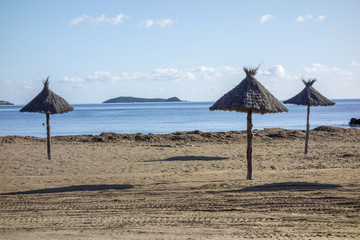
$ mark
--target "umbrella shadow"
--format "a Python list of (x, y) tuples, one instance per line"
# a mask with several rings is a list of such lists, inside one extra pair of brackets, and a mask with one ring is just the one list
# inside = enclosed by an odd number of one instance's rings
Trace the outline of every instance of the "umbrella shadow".
[(147, 160), (143, 162), (155, 162), (172, 161), (217, 161), (226, 160), (229, 158), (223, 157), (218, 157), (200, 156), (174, 156), (176, 157), (165, 158), (167, 159), (155, 160)]
[(57, 193), (71, 192), (86, 191), (93, 191), (114, 190), (122, 190), (129, 189), (133, 188), (133, 185), (116, 185), (118, 184), (111, 185), (107, 185), (101, 184), (103, 185), (78, 185), (65, 187), (55, 188), (50, 188), (34, 190), (17, 192), (5, 193), (0, 194), (1, 195), (7, 195), (28, 194), (38, 194)]
[(234, 190), (226, 191), (227, 192), (260, 192), (279, 191), (283, 191), (294, 190), (305, 191), (318, 190), (333, 189), (342, 187), (341, 185), (335, 184), (323, 184), (319, 183), (301, 182), (280, 182), (282, 183), (277, 183), (267, 184), (249, 187), (238, 190)]

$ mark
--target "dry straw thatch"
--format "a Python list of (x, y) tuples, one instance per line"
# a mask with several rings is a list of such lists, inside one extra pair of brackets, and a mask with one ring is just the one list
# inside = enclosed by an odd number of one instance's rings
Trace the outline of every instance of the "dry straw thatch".
[(20, 110), (20, 112), (35, 112), (47, 114), (60, 114), (75, 110), (74, 109), (65, 99), (64, 99), (50, 90), (49, 85), (49, 76), (44, 83), (44, 87), (43, 89), (36, 97)]
[(314, 78), (307, 81), (303, 79), (302, 80), (305, 85), (305, 88), (298, 94), (292, 98), (289, 99), (283, 102), (286, 104), (290, 104), (303, 105), (307, 106), (307, 115), (306, 132), (305, 145), (305, 149), (304, 153), (307, 154), (308, 150), (309, 129), (310, 127), (309, 123), (310, 111), (310, 106), (328, 106), (335, 105), (335, 103), (331, 101), (322, 95), (316, 90), (311, 86), (318, 80)]
[(272, 95), (260, 82), (256, 80), (255, 75), (257, 72), (258, 68), (243, 68), (246, 74), (246, 78), (238, 85), (233, 89), (227, 93), (222, 97), (211, 107), (210, 106), (210, 110), (222, 110), (244, 112), (248, 112), (249, 110), (254, 113), (262, 113), (260, 114), (270, 113), (287, 112), (288, 110), (285, 106)]
[(44, 88), (36, 97), (20, 110), (20, 112), (34, 112), (46, 114), (47, 130), (47, 147), (48, 159), (51, 159), (50, 142), (50, 114), (60, 114), (75, 110), (65, 99), (64, 99), (50, 90), (49, 85), (49, 76), (44, 83)]
[(317, 81), (314, 77), (313, 79), (310, 79), (307, 81), (303, 79), (302, 80), (305, 85), (305, 87), (300, 93), (293, 97), (283, 102), (286, 104), (290, 104), (303, 105), (308, 106), (306, 105), (315, 106), (330, 106), (336, 104), (322, 95), (315, 89), (311, 86)]
[(247, 112), (247, 179), (252, 179), (252, 137), (253, 139), (252, 130), (252, 113), (261, 113), (259, 114), (271, 113), (286, 112), (289, 110), (279, 101), (258, 81), (255, 78), (258, 68), (243, 68), (246, 74), (246, 78), (238, 85), (233, 89), (227, 93), (216, 102), (209, 110), (221, 110), (243, 112)]

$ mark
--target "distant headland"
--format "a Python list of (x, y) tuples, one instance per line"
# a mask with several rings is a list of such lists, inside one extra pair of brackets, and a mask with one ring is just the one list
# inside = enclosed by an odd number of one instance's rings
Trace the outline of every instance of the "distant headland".
[(0, 101), (0, 105), (14, 105), (14, 104), (7, 101), (1, 100)]
[(128, 97), (120, 96), (122, 97), (113, 98), (105, 101), (102, 103), (127, 103), (146, 102), (185, 102), (176, 97), (172, 97), (167, 99), (161, 98), (142, 98), (132, 97)]

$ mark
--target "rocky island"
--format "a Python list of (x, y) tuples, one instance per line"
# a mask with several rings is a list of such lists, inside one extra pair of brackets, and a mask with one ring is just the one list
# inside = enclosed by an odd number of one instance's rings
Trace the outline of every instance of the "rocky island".
[(1, 100), (0, 101), (0, 105), (14, 105), (14, 104), (7, 101)]
[(122, 97), (113, 98), (105, 101), (102, 103), (127, 103), (146, 102), (185, 102), (176, 97), (168, 98), (169, 99), (159, 98), (146, 98), (130, 97), (126, 96), (128, 97), (120, 96)]

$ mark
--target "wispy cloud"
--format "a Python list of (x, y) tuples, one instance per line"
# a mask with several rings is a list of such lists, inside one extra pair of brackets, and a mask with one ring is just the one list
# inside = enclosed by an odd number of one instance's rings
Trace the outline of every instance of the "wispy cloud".
[(316, 19), (316, 21), (321, 22), (323, 22), (326, 18), (326, 16), (322, 15), (318, 16)]
[(105, 13), (98, 17), (92, 17), (87, 15), (83, 15), (73, 19), (69, 22), (69, 26), (72, 26), (77, 25), (84, 22), (90, 24), (94, 26), (100, 26), (105, 24), (118, 25), (122, 23), (123, 23), (124, 19), (130, 17), (121, 13), (113, 17), (106, 17)]
[(139, 24), (139, 28), (148, 29), (149, 29), (155, 26), (162, 27), (168, 27), (172, 25), (177, 21), (170, 18), (168, 18), (166, 19), (157, 20), (149, 19), (144, 21)]
[(274, 16), (270, 14), (265, 14), (267, 15), (263, 15), (260, 20), (260, 23), (264, 23), (270, 21), (273, 17), (274, 19)]
[(285, 68), (281, 65), (273, 65), (268, 69), (263, 71), (259, 71), (259, 75), (269, 76), (272, 77), (276, 77), (282, 79), (286, 79), (288, 80), (296, 78), (298, 76), (288, 74), (285, 70)]
[(237, 75), (242, 73), (242, 68), (237, 68), (229, 66), (225, 66), (214, 68), (212, 67), (200, 66), (197, 68), (192, 70), (197, 77), (202, 79), (209, 80), (215, 80), (221, 77), (225, 74)]
[[(124, 72), (118, 73), (107, 71), (95, 71), (87, 75), (81, 76), (67, 76), (57, 79), (70, 89), (76, 89), (77, 86), (94, 92), (94, 95), (98, 94), (99, 99), (106, 98), (110, 91), (126, 86), (126, 93), (131, 92), (145, 96), (150, 91), (140, 91), (138, 88), (139, 84), (152, 89), (150, 92), (155, 95), (166, 92), (171, 95), (183, 95), (187, 99), (199, 100), (210, 99), (214, 100), (229, 90), (245, 78), (245, 74), (241, 67), (225, 66), (216, 67), (206, 66), (201, 66), (188, 69), (172, 68), (157, 68), (151, 71), (145, 72)], [(326, 96), (334, 98), (347, 96), (358, 97), (358, 89), (353, 87), (357, 84), (360, 66), (360, 62), (352, 61), (351, 65), (357, 67), (351, 67), (349, 62), (348, 69), (330, 66), (319, 63), (303, 66), (295, 72), (288, 72), (285, 65), (277, 64), (259, 70), (257, 77), (271, 93), (278, 98), (282, 99), (286, 99), (297, 93), (303, 86), (300, 80), (307, 77), (311, 78), (315, 77), (319, 80), (316, 86)], [(17, 86), (14, 84), (20, 84), (25, 88), (31, 88), (32, 84), (25, 84), (25, 82), (12, 82), (11, 86)], [(3, 81), (4, 85), (8, 85), (8, 82)], [(114, 93), (119, 93), (117, 89)], [(338, 83), (340, 78), (341, 84)]]
[(337, 67), (330, 67), (326, 65), (318, 63), (313, 63), (312, 65), (308, 67), (304, 67), (302, 75), (311, 77), (315, 77), (319, 79), (321, 79), (325, 82), (330, 83), (335, 86), (339, 86), (339, 79), (341, 79), (342, 86), (344, 86), (350, 82), (354, 80), (355, 72), (348, 69), (341, 68)]
[(308, 14), (306, 15), (300, 15), (296, 18), (296, 22), (301, 22), (312, 19), (314, 17), (312, 15)]
[(171, 26), (171, 25), (175, 23), (176, 22), (172, 19), (168, 18), (169, 19), (163, 19), (156, 22), (158, 26), (163, 27)]
[(75, 77), (65, 76), (60, 79), (61, 82), (82, 84), (85, 83), (112, 83), (124, 81), (154, 81), (175, 82), (179, 82), (191, 80), (217, 80), (225, 74), (238, 75), (243, 73), (241, 68), (237, 68), (229, 66), (224, 66), (215, 68), (203, 66), (199, 66), (199, 67), (187, 70), (178, 69), (174, 68), (157, 68), (150, 72), (135, 72), (131, 73), (125, 72), (119, 74), (106, 71), (96, 71), (84, 77)]
[(80, 16), (76, 18), (71, 20), (69, 24), (71, 26), (76, 25), (80, 23), (85, 21), (86, 20), (90, 18), (90, 17), (86, 15), (81, 15), (83, 16)]
[(152, 27), (154, 24), (155, 23), (154, 20), (150, 19), (149, 20), (145, 20), (145, 21), (141, 23), (141, 27), (142, 25), (143, 27), (148, 29)]
[(145, 74), (147, 75), (147, 79), (151, 81), (178, 81), (191, 80), (196, 78), (194, 74), (192, 72), (188, 71), (181, 70), (173, 68), (169, 68), (171, 69), (156, 69), (152, 72), (149, 74)]
[[(242, 67), (236, 67), (228, 66), (216, 67), (200, 66), (188, 70), (173, 68), (159, 68), (155, 69), (150, 72), (131, 72), (114, 73), (107, 71), (96, 71), (83, 77), (75, 77), (65, 76), (60, 79), (60, 81), (70, 83), (112, 83), (126, 81), (142, 81), (165, 82), (180, 82), (192, 80), (199, 80), (212, 81), (219, 80), (230, 75), (243, 77), (244, 73)], [(301, 73), (297, 73), (291, 74), (286, 71), (283, 65), (279, 64), (273, 65), (267, 69), (258, 71), (258, 75), (267, 77), (276, 78), (280, 80), (298, 80), (303, 76), (316, 77), (325, 73), (330, 74), (339, 74), (343, 76), (349, 75), (349, 71), (347, 70), (335, 67), (329, 67), (323, 64), (317, 63), (313, 63), (312, 65), (303, 67)], [(360, 63), (352, 61), (351, 65), (356, 66), (360, 66)]]
[(122, 80), (120, 76), (115, 74), (113, 74), (107, 71), (96, 71), (89, 75), (85, 78), (87, 82), (117, 82), (121, 80)]
[(352, 61), (351, 64), (353, 66), (360, 66), (360, 63), (355, 61)]
[(303, 22), (309, 20), (314, 20), (318, 22), (324, 22), (327, 17), (323, 15), (320, 15), (314, 18), (311, 14), (306, 14), (308, 15), (300, 15), (294, 20), (297, 22)]
[(173, 68), (166, 68), (164, 69), (155, 69), (151, 72), (146, 73), (136, 72), (131, 73), (125, 72), (118, 74), (111, 73), (107, 71), (96, 71), (86, 77), (86, 81), (95, 82), (108, 82), (131, 81), (169, 81), (169, 82), (173, 81), (177, 81), (190, 80), (195, 78), (195, 76), (192, 72), (188, 71), (181, 70)]
[(63, 82), (77, 83), (81, 83), (85, 82), (85, 80), (81, 78), (77, 77), (70, 77), (64, 76), (62, 79)]
[(343, 97), (358, 96), (358, 89), (356, 88), (358, 79), (355, 77), (358, 76), (358, 71), (353, 69), (353, 70), (345, 68), (333, 67), (318, 63), (314, 63), (310, 66), (303, 68), (302, 76), (306, 76), (311, 78), (316, 77), (319, 81), (316, 85), (321, 89), (323, 89), (324, 93), (334, 97), (339, 96)]
[(305, 73), (312, 74), (318, 74), (322, 72), (339, 72), (343, 71), (342, 69), (334, 67), (335, 68), (331, 68), (323, 64), (318, 63), (314, 63), (309, 67), (304, 67), (303, 70)]
[(20, 89), (31, 90), (35, 89), (34, 84), (33, 86), (33, 82), (29, 81), (11, 81), (5, 80), (1, 82), (6, 85), (13, 85), (20, 88)]

